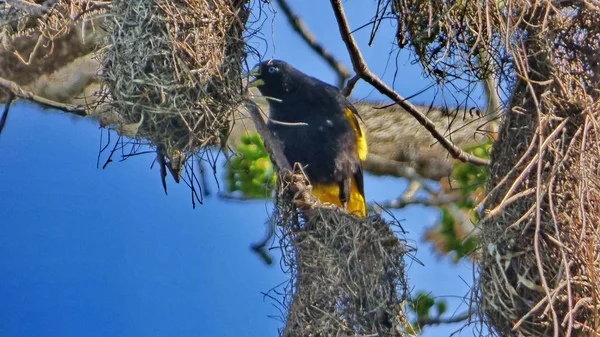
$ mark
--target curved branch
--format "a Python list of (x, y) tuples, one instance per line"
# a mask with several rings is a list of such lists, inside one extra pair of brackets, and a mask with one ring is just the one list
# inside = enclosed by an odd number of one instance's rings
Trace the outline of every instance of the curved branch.
[(403, 197), (389, 201), (385, 203), (377, 205), (376, 209), (401, 209), (411, 205), (419, 205), (429, 207), (439, 207), (449, 205), (455, 203), (460, 200), (460, 196), (448, 196), (444, 195), (439, 197), (428, 197), (424, 198), (410, 197)]
[(348, 79), (351, 75), (350, 71), (341, 61), (337, 60), (333, 54), (317, 41), (316, 37), (312, 34), (303, 21), (299, 16), (295, 14), (287, 2), (287, 0), (277, 0), (277, 3), (287, 18), (294, 31), (300, 35), (300, 36), (315, 53), (325, 60), (325, 61), (337, 74), (339, 78), (339, 87), (342, 87), (346, 79)]
[(81, 106), (76, 105), (66, 104), (60, 103), (37, 95), (32, 92), (27, 91), (22, 88), (17, 84), (4, 78), (0, 77), (0, 87), (7, 89), (10, 93), (19, 98), (26, 99), (44, 106), (56, 109), (65, 112), (74, 114), (80, 116), (88, 116), (86, 109)]
[(410, 103), (397, 93), (377, 76), (370, 71), (352, 34), (342, 5), (341, 0), (330, 0), (334, 11), (342, 39), (346, 45), (352, 61), (355, 72), (364, 80), (370, 84), (381, 93), (387, 96), (412, 115), (420, 124), (424, 126), (439, 143), (455, 158), (464, 162), (468, 162), (480, 166), (485, 166), (489, 165), (489, 161), (469, 154), (463, 151), (452, 142), (445, 138), (436, 128), (434, 123), (426, 116), (420, 112)]
[(356, 75), (349, 79), (345, 87), (341, 91), (343, 95), (347, 97), (350, 95), (359, 79), (360, 79), (360, 76)]
[(13, 93), (11, 91), (8, 95), (2, 115), (0, 117), (0, 134), (1, 134), (4, 127), (5, 126), (9, 111), (11, 105), (15, 97)]
[(449, 318), (444, 318), (436, 317), (438, 318), (422, 317), (417, 318), (417, 325), (421, 327), (428, 325), (436, 325), (454, 323), (458, 323), (466, 320), (470, 318), (472, 313), (469, 311), (459, 315)]

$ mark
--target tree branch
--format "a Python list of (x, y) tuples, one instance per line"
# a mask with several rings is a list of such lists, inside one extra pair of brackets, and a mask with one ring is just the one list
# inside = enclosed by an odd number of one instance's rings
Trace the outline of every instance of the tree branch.
[(9, 111), (11, 105), (15, 97), (13, 93), (11, 91), (8, 95), (2, 115), (0, 117), (0, 134), (1, 134), (4, 127), (5, 126)]
[(437, 317), (438, 318), (423, 317), (419, 317), (417, 320), (417, 325), (421, 327), (428, 325), (436, 325), (454, 323), (458, 323), (466, 320), (471, 317), (471, 311), (468, 311), (460, 315), (449, 318), (443, 318)]
[(339, 87), (341, 88), (344, 84), (345, 80), (351, 76), (350, 70), (341, 62), (334, 57), (332, 53), (327, 50), (323, 45), (318, 42), (316, 38), (307, 27), (301, 18), (295, 14), (287, 2), (287, 0), (276, 0), (279, 6), (287, 18), (294, 31), (300, 35), (300, 36), (315, 53), (325, 60), (325, 61), (337, 74), (339, 78)]
[(378, 77), (370, 71), (352, 34), (342, 5), (341, 0), (330, 0), (337, 20), (341, 36), (346, 46), (351, 58), (355, 72), (364, 80), (370, 84), (381, 93), (387, 96), (412, 115), (420, 124), (424, 126), (441, 145), (455, 158), (464, 162), (468, 162), (480, 166), (485, 166), (489, 165), (489, 161), (469, 154), (463, 151), (452, 142), (445, 138), (436, 128), (434, 123), (385, 83)]
[(445, 206), (457, 202), (461, 197), (444, 195), (437, 197), (420, 198), (412, 197), (401, 197), (401, 198), (392, 200), (386, 203), (377, 205), (375, 208), (388, 209), (399, 209), (404, 208), (410, 205), (420, 205), (430, 207), (436, 207)]
[(356, 84), (360, 78), (360, 76), (356, 75), (349, 79), (345, 87), (341, 91), (343, 95), (347, 97), (350, 95), (354, 88)]
[(369, 153), (366, 160), (363, 164), (365, 170), (377, 175), (389, 175), (399, 177), (404, 177), (410, 179), (414, 179), (418, 177), (418, 175), (415, 169), (406, 163), (401, 162), (385, 158), (380, 155), (372, 153)]
[(88, 114), (85, 108), (81, 106), (60, 103), (34, 94), (33, 92), (26, 91), (17, 84), (4, 78), (0, 77), (0, 86), (6, 89), (13, 95), (19, 98), (25, 99), (42, 105), (48, 107), (63, 111), (64, 112), (73, 114), (84, 117), (89, 115)]
[[(382, 204), (376, 204), (372, 206), (374, 210), (378, 212), (387, 209), (399, 209), (404, 208), (410, 205), (420, 205), (430, 207), (438, 207), (451, 205), (461, 199), (460, 195), (454, 194), (440, 194), (429, 188), (425, 182), (425, 179), (420, 176), (414, 171), (407, 171), (400, 175), (398, 171), (399, 176), (405, 177), (409, 181), (409, 185), (406, 191), (401, 196), (396, 199), (391, 200)], [(430, 196), (426, 197), (414, 197), (419, 190), (425, 191)], [(398, 164), (403, 164), (382, 158), (377, 160), (387, 161)], [(366, 158), (368, 162), (370, 157)]]

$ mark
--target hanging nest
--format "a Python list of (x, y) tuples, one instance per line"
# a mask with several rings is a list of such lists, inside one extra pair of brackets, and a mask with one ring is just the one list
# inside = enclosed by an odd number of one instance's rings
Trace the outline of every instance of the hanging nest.
[(503, 18), (512, 31), (503, 31), (504, 35), (523, 37), (506, 45), (513, 56), (519, 78), (498, 140), (493, 147), (487, 198), (482, 223), (482, 251), (478, 289), (480, 311), (491, 330), (502, 336), (596, 336), (600, 334), (600, 181), (600, 138), (599, 134), (600, 108), (600, 69), (598, 51), (600, 47), (600, 9), (597, 4), (585, 1), (560, 3), (545, 1), (533, 4), (519, 1), (508, 1), (504, 5), (513, 9), (511, 16)]
[(410, 44), (428, 74), (446, 84), (454, 79), (460, 79), (469, 86), (491, 74), (499, 81), (505, 81), (497, 90), (509, 89), (509, 101), (498, 140), (493, 147), (487, 196), (483, 205), (481, 225), (480, 277), (477, 287), (479, 313), (492, 332), (500, 336), (549, 336), (600, 335), (600, 296), (598, 282), (600, 274), (600, 181), (598, 169), (600, 162), (600, 143), (598, 125), (600, 109), (600, 7), (596, 1), (526, 1), (522, 0), (473, 2), (433, 0), (394, 0), (392, 10), (398, 21), (397, 41), (400, 48)]
[[(503, 50), (500, 46), (503, 41), (498, 34), (498, 30), (493, 29), (503, 22), (497, 21), (499, 17), (494, 11), (498, 7), (485, 2), (481, 3), (457, 0), (393, 0), (391, 9), (398, 23), (396, 37), (397, 45), (401, 48), (410, 46), (427, 73), (442, 82), (469, 78), (471, 82), (479, 81), (491, 75), (502, 79), (503, 64), (490, 62), (492, 59), (501, 60)], [(379, 0), (380, 5), (385, 1)]]
[(245, 45), (242, 35), (247, 15), (246, 1), (236, 0), (150, 0), (132, 1), (118, 0), (112, 2), (112, 9), (106, 27), (109, 33), (108, 45), (101, 53), (106, 100), (119, 116), (118, 130), (123, 135), (146, 139), (159, 148), (159, 155), (181, 163), (205, 146), (221, 145), (229, 131), (231, 117), (243, 98), (241, 71), (245, 55)]
[[(403, 336), (403, 329), (410, 326), (403, 311), (408, 290), (404, 259), (410, 248), (392, 229), (395, 225), (386, 221), (377, 215), (363, 218), (353, 216), (338, 208), (323, 206), (311, 199), (305, 179), (301, 173), (282, 179), (288, 182), (285, 191), (287, 196), (280, 199), (275, 221), (279, 229), (280, 245), (283, 252), (282, 264), (291, 277), (284, 294), (284, 304), (287, 311), (286, 327), (280, 335), (288, 337), (311, 336)], [(302, 217), (296, 212), (302, 208)]]

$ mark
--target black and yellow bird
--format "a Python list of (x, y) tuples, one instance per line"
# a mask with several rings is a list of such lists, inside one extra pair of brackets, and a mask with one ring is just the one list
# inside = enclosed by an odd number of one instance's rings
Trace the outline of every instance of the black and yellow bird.
[(250, 86), (256, 86), (269, 103), (270, 113), (267, 125), (272, 132), (282, 143), (284, 153), (290, 164), (299, 163), (302, 167), (313, 188), (312, 194), (323, 203), (329, 203), (344, 207), (353, 214), (359, 216), (367, 216), (364, 190), (362, 162), (367, 158), (367, 145), (365, 135), (358, 121), (359, 117), (357, 110), (337, 88), (301, 72), (285, 62), (278, 60), (270, 60), (259, 63), (249, 74), (255, 77)]

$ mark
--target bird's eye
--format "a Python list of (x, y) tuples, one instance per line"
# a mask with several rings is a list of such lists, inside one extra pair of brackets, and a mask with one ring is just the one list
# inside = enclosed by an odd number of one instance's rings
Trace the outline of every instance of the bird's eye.
[(273, 66), (269, 67), (268, 71), (270, 74), (274, 74), (277, 70), (277, 68)]

